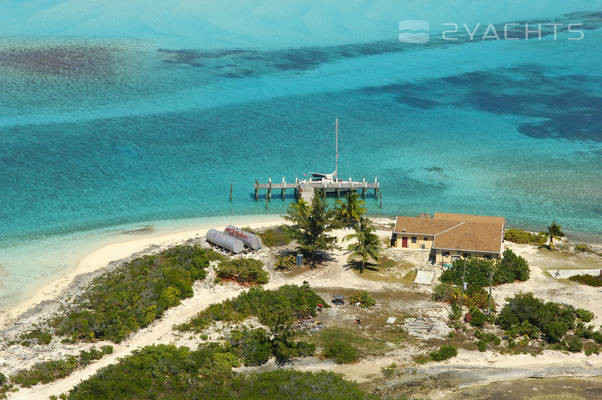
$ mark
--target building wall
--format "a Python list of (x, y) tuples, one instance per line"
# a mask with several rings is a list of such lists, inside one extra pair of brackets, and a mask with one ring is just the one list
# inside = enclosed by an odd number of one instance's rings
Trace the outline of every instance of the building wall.
[[(421, 249), (430, 250), (432, 247), (434, 236), (432, 235), (414, 235), (396, 234), (396, 238), (393, 243), (393, 246), (399, 248), (403, 248), (403, 237), (407, 237), (407, 249)], [(415, 238), (415, 242), (414, 242), (412, 238)]]
[(447, 250), (435, 249), (435, 262), (438, 264), (446, 263), (450, 263), (454, 260), (451, 259), (455, 257), (466, 258), (470, 257), (479, 258), (485, 258), (496, 259), (499, 257), (498, 253), (490, 253), (470, 252), (451, 250)]

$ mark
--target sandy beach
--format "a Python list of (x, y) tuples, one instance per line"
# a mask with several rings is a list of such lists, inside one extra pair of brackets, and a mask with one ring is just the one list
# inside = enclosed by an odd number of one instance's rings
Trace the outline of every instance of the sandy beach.
[(25, 300), (13, 305), (6, 313), (0, 313), (0, 329), (5, 328), (20, 315), (38, 304), (55, 298), (67, 288), (78, 275), (92, 273), (106, 266), (113, 261), (124, 259), (134, 254), (172, 246), (190, 239), (205, 235), (210, 228), (222, 229), (230, 223), (253, 228), (258, 228), (280, 224), (285, 221), (279, 216), (243, 216), (229, 219), (228, 222), (221, 222), (221, 226), (211, 222), (204, 222), (196, 226), (176, 227), (160, 230), (141, 230), (117, 234), (107, 240), (98, 248), (78, 259), (74, 264), (58, 277), (53, 279), (34, 289)]

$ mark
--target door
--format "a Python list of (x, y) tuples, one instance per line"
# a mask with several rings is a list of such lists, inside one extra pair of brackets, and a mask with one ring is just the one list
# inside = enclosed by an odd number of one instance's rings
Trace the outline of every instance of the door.
[(408, 246), (408, 238), (406, 237), (402, 237), (402, 247), (407, 248)]

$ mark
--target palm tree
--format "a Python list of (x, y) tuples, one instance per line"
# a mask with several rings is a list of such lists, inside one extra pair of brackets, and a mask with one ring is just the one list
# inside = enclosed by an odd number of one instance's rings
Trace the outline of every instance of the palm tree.
[(356, 192), (349, 192), (347, 196), (347, 201), (345, 203), (337, 199), (336, 206), (336, 218), (342, 225), (347, 227), (351, 227), (355, 226), (366, 210), (363, 206), (365, 205), (365, 201), (359, 199), (359, 194)]
[(380, 257), (380, 242), (378, 237), (374, 232), (375, 230), (369, 219), (360, 216), (354, 228), (355, 232), (344, 237), (343, 241), (355, 239), (355, 243), (349, 245), (347, 250), (351, 250), (354, 255), (360, 256), (362, 260), (361, 265), (360, 272), (363, 272), (366, 263), (369, 257), (370, 257), (376, 261), (378, 261)]
[(547, 229), (546, 236), (548, 237), (549, 241), (549, 249), (553, 251), (554, 249), (554, 242), (553, 244), (554, 239), (558, 239), (565, 236), (565, 234), (561, 231), (562, 227), (555, 222), (553, 222)]

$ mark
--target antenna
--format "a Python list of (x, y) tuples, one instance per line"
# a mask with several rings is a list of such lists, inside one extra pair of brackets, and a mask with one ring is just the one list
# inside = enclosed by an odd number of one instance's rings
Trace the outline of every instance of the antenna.
[(334, 174), (335, 178), (338, 178), (338, 160), (339, 156), (338, 151), (338, 118), (335, 118), (335, 169)]

